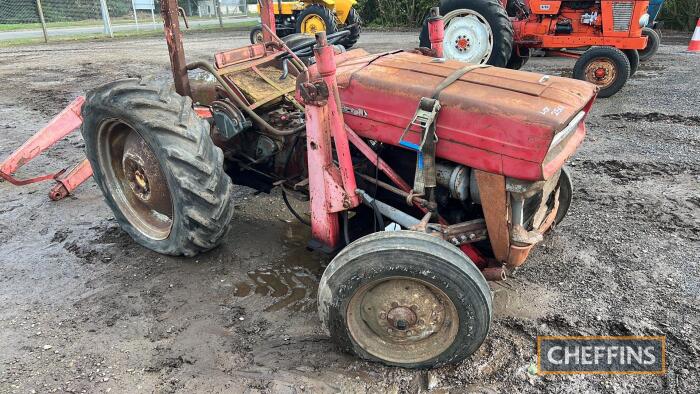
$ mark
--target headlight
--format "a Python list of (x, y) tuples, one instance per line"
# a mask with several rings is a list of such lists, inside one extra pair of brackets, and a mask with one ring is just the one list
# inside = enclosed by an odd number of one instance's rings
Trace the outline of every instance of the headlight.
[(642, 28), (646, 26), (649, 22), (649, 14), (645, 13), (640, 17), (639, 24)]
[(555, 147), (562, 141), (574, 132), (585, 115), (585, 111), (581, 111), (575, 116), (565, 128), (555, 135), (550, 145), (549, 150), (553, 149)]

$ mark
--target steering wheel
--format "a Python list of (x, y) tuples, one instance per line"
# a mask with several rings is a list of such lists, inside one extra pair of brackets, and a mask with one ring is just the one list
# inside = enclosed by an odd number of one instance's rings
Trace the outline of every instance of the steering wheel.
[[(298, 45), (289, 49), (299, 57), (303, 57), (310, 56), (312, 52), (312, 47), (316, 44), (316, 40), (310, 37), (309, 41)], [(344, 38), (352, 33), (348, 30), (343, 30), (338, 32), (327, 35), (327, 41), (329, 45), (334, 45)], [(290, 53), (285, 52), (277, 55), (276, 59), (288, 59), (292, 57)]]

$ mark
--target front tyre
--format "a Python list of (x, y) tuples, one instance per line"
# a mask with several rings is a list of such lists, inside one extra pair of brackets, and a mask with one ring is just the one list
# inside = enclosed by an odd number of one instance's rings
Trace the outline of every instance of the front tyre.
[(339, 253), (327, 267), (320, 282), (318, 299), (320, 319), (336, 343), (343, 349), (368, 360), (381, 362), (388, 365), (410, 368), (424, 368), (459, 362), (477, 350), (486, 337), (491, 322), (492, 306), (491, 294), (486, 281), (476, 266), (458, 249), (444, 240), (422, 233), (407, 231), (373, 233), (353, 242)]
[(576, 62), (573, 71), (574, 78), (586, 81), (599, 86), (600, 90), (598, 97), (606, 98), (611, 96), (618, 92), (626, 83), (630, 75), (631, 67), (627, 56), (620, 50), (616, 48), (607, 46), (601, 46), (597, 47), (592, 47), (585, 51)]
[(87, 155), (93, 170), (95, 179), (121, 228), (140, 244), (159, 253), (191, 256), (211, 249), (218, 245), (226, 233), (233, 213), (231, 179), (223, 172), (223, 153), (209, 138), (209, 124), (194, 113), (191, 98), (178, 95), (169, 86), (157, 87), (135, 79), (127, 79), (106, 84), (90, 92), (82, 109), (83, 122), (82, 131)]
[(249, 37), (250, 39), (251, 44), (258, 44), (263, 42), (264, 41), (263, 30), (261, 26), (256, 26), (251, 29)]
[[(511, 55), (513, 44), (513, 27), (506, 11), (498, 0), (443, 0), (440, 4), (440, 11), (443, 16), (445, 25), (445, 34), (443, 42), (444, 56), (449, 59), (453, 59), (476, 64), (488, 64), (505, 68)], [(430, 47), (427, 23), (426, 19), (420, 35), (420, 47)]]
[(659, 48), (661, 37), (657, 31), (647, 27), (643, 27), (642, 30), (642, 36), (646, 36), (648, 38), (647, 42), (647, 46), (643, 49), (639, 51), (639, 55), (640, 61), (645, 61), (649, 59), (656, 54)]
[(559, 179), (559, 204), (557, 212), (553, 223), (558, 224), (562, 222), (566, 216), (572, 203), (573, 195), (573, 184), (571, 178), (570, 172), (567, 167), (562, 167)]
[(632, 77), (636, 72), (639, 66), (640, 61), (640, 57), (638, 51), (633, 49), (629, 49), (623, 51), (627, 57), (630, 64), (630, 77)]

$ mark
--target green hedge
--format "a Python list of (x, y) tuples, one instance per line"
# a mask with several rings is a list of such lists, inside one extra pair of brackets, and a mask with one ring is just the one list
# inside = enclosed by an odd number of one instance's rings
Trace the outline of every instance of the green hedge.
[(662, 7), (660, 14), (657, 19), (664, 21), (664, 28), (675, 29), (687, 31), (691, 31), (695, 28), (697, 21), (700, 16), (700, 0), (666, 0)]
[(439, 0), (358, 0), (357, 8), (365, 24), (370, 25), (376, 25), (388, 27), (417, 27), (421, 25), (430, 8), (438, 5)]

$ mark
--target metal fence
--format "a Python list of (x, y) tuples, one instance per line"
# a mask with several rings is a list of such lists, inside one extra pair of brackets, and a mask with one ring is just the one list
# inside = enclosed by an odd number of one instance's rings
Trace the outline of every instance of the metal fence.
[[(61, 40), (90, 36), (101, 37), (128, 36), (162, 30), (162, 23), (159, 0), (0, 0), (0, 44)], [(191, 29), (214, 29), (255, 23), (256, 4), (248, 5), (248, 0), (178, 0), (179, 5), (184, 9)]]

